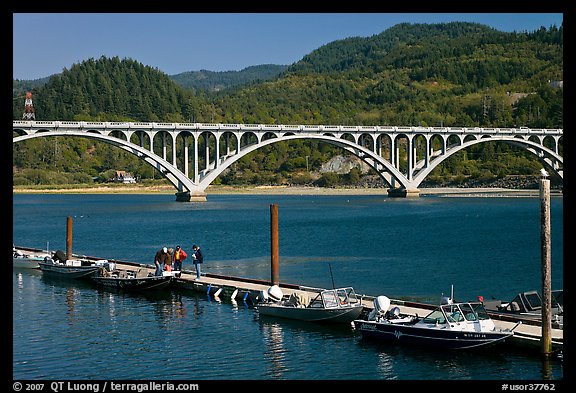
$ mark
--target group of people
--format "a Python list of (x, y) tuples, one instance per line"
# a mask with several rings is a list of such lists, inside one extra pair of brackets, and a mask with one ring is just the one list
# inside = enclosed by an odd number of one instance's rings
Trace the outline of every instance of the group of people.
[[(164, 247), (157, 251), (154, 259), (154, 263), (156, 268), (155, 275), (160, 277), (163, 273), (163, 271), (182, 271), (183, 263), (188, 256), (186, 252), (178, 245), (174, 248), (176, 249)], [(203, 255), (198, 245), (192, 245), (193, 252), (191, 255), (196, 272), (196, 280), (199, 280), (201, 276), (201, 270), (200, 266), (203, 262)]]

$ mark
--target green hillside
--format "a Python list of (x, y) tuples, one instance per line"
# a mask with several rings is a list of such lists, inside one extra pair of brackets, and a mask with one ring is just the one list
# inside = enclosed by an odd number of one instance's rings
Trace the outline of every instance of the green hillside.
[(276, 77), (286, 70), (289, 67), (285, 65), (278, 65), (268, 64), (248, 67), (238, 71), (225, 71), (219, 72), (204, 70), (186, 72), (170, 76), (172, 80), (182, 87), (194, 90), (202, 90), (214, 92), (222, 91), (230, 88), (272, 79)]
[[(473, 23), (447, 23), (443, 24), (400, 24), (372, 37), (355, 37), (327, 44), (312, 52), (273, 79), (215, 92), (183, 88), (170, 77), (156, 69), (128, 59), (111, 58), (89, 59), (53, 77), (44, 85), (33, 89), (37, 119), (117, 121), (122, 120), (134, 121), (315, 124), (530, 127), (563, 128), (563, 89), (552, 82), (563, 80), (563, 27), (554, 26), (529, 33), (506, 33)], [(320, 166), (343, 150), (320, 142), (300, 141), (275, 144), (259, 150), (240, 160), (216, 181), (229, 184), (315, 184), (330, 185), (358, 182), (358, 172), (337, 177), (319, 173)], [(111, 169), (129, 170), (144, 179), (159, 176), (127, 153), (103, 144), (76, 140), (59, 143), (59, 149), (54, 149), (54, 141), (30, 141), (14, 146), (15, 183), (43, 183), (56, 181), (26, 174), (30, 170), (59, 174), (87, 174), (94, 178)], [(448, 179), (485, 178), (536, 174), (541, 165), (524, 150), (501, 144), (480, 144), (452, 157), (435, 170), (430, 179), (441, 184)], [(22, 117), (22, 102), (14, 102), (14, 120)]]

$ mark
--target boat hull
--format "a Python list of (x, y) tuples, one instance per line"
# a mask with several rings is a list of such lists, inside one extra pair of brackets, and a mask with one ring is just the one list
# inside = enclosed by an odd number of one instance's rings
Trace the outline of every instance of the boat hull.
[(445, 329), (424, 328), (413, 325), (409, 325), (359, 320), (354, 321), (355, 326), (361, 333), (363, 337), (385, 341), (449, 349), (467, 349), (487, 346), (496, 344), (505, 340), (514, 334), (512, 332), (494, 331), (486, 332), (464, 331), (457, 331)]
[(44, 261), (44, 258), (36, 257), (16, 257), (18, 258), (13, 258), (13, 268), (22, 269), (39, 269), (40, 267), (39, 263)]
[(95, 275), (101, 267), (96, 265), (82, 266), (74, 266), (58, 264), (55, 264), (51, 262), (40, 262), (39, 264), (40, 268), (43, 272), (63, 277), (72, 278), (83, 278)]
[(159, 290), (167, 287), (172, 282), (173, 278), (170, 276), (151, 276), (153, 277), (135, 278), (127, 278), (105, 277), (93, 277), (93, 279), (98, 285), (109, 288), (128, 291), (144, 291)]
[(311, 322), (323, 322), (346, 323), (350, 323), (360, 316), (364, 307), (361, 306), (347, 307), (329, 309), (323, 308), (295, 307), (283, 306), (272, 304), (262, 304), (257, 306), (257, 309), (260, 315), (285, 318)]

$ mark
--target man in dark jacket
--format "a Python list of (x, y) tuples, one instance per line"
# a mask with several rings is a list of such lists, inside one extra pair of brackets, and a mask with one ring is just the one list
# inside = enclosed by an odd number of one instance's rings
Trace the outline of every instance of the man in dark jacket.
[(200, 252), (200, 247), (196, 245), (193, 245), (193, 262), (195, 266), (196, 270), (196, 276), (197, 274), (196, 280), (199, 280), (201, 276), (201, 271), (200, 266), (203, 262), (203, 255), (201, 251)]
[(156, 254), (155, 255), (154, 263), (156, 267), (155, 275), (157, 276), (161, 276), (162, 275), (162, 271), (163, 265), (167, 260), (169, 257), (168, 251), (166, 247), (161, 248), (163, 249), (158, 250)]

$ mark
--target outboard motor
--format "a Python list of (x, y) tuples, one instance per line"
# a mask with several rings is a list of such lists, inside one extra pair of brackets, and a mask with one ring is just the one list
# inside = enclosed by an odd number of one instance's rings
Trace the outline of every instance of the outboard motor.
[(268, 288), (268, 296), (271, 300), (276, 301), (278, 302), (282, 300), (283, 296), (283, 292), (282, 291), (278, 285), (274, 285)]
[(373, 303), (375, 308), (371, 311), (368, 316), (368, 320), (376, 321), (382, 318), (387, 312), (390, 305), (390, 300), (388, 297), (381, 295), (374, 299)]
[(57, 250), (52, 257), (52, 260), (55, 262), (60, 262), (65, 263), (67, 259), (66, 257), (66, 253), (65, 252), (61, 250)]
[(261, 303), (265, 303), (268, 302), (269, 299), (267, 291), (263, 290), (260, 290), (257, 296), (257, 301)]

